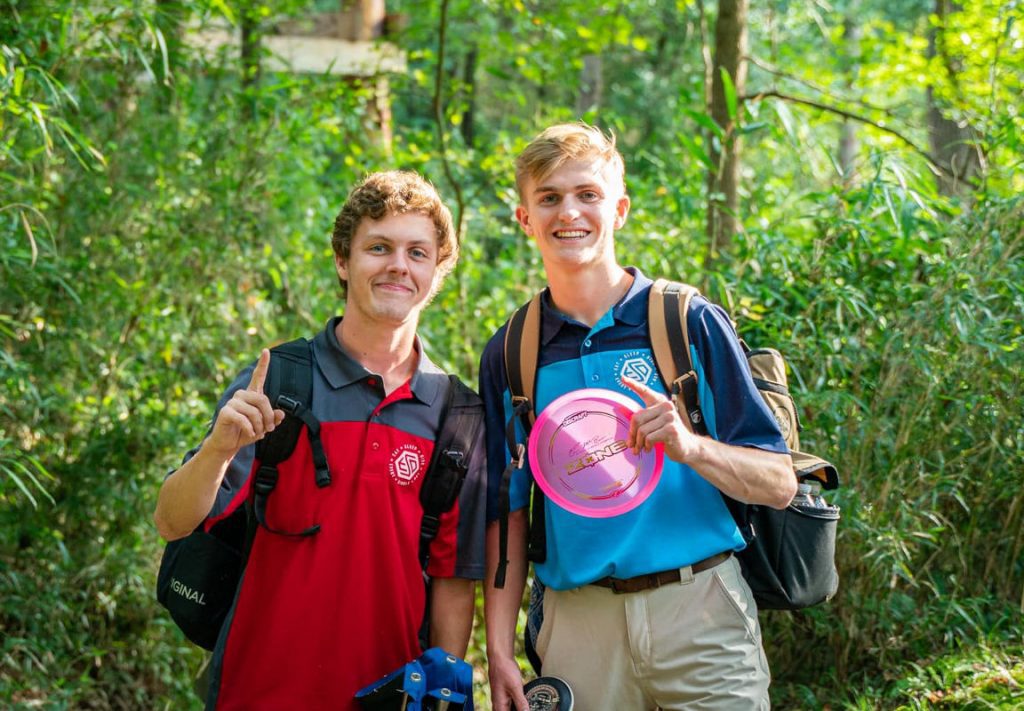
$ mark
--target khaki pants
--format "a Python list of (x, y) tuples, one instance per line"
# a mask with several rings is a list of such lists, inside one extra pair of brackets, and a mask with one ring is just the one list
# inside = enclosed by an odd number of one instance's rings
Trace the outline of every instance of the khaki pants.
[(769, 670), (762, 646), (755, 603), (734, 556), (714, 568), (693, 575), (689, 567), (682, 569), (682, 581), (639, 593), (617, 594), (607, 588), (588, 586), (567, 591), (545, 590), (544, 619), (536, 646), (543, 663), (543, 674), (563, 678), (573, 688), (576, 711), (679, 709), (739, 711), (768, 709)]

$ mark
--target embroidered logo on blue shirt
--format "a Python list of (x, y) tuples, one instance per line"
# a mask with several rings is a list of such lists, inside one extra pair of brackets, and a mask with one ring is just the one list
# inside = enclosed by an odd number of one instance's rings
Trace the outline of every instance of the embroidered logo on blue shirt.
[(649, 352), (641, 350), (633, 350), (625, 353), (617, 360), (614, 366), (615, 382), (620, 389), (629, 392), (620, 382), (619, 377), (624, 376), (640, 382), (656, 390), (661, 389), (661, 380), (659, 376), (653, 359)]

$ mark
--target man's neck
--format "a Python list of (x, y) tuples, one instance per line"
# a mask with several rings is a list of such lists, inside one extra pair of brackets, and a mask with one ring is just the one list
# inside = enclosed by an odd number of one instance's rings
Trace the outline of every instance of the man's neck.
[(593, 266), (571, 271), (548, 270), (547, 274), (553, 303), (558, 310), (570, 317), (589, 326), (593, 326), (605, 313), (623, 297), (633, 283), (634, 277), (615, 262), (605, 265)]
[(395, 327), (375, 322), (365, 324), (357, 311), (348, 312), (335, 328), (338, 341), (347, 354), (369, 371), (382, 377), (386, 393), (390, 393), (408, 380), (415, 371), (419, 361), (419, 354), (416, 348), (415, 321)]

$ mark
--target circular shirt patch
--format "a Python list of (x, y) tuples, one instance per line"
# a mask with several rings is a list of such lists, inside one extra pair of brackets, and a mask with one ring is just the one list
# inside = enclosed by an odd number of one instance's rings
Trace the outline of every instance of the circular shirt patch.
[(641, 383), (657, 391), (662, 390), (661, 381), (653, 359), (648, 351), (635, 350), (626, 353), (619, 357), (614, 366), (615, 381), (620, 389), (630, 392), (620, 381), (620, 377), (624, 376)]
[(422, 451), (414, 444), (403, 444), (392, 452), (389, 463), (389, 473), (392, 479), (400, 486), (408, 486), (415, 482), (426, 468), (426, 458)]

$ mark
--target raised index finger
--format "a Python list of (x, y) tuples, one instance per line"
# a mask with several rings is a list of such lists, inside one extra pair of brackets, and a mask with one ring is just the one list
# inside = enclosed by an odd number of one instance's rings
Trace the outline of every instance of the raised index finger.
[(255, 392), (263, 393), (264, 384), (269, 369), (270, 357), (269, 349), (263, 349), (260, 354), (258, 361), (254, 370), (247, 390)]
[(649, 407), (667, 399), (664, 395), (651, 389), (644, 384), (627, 376), (620, 376), (621, 382), (640, 397), (643, 401), (645, 405)]

